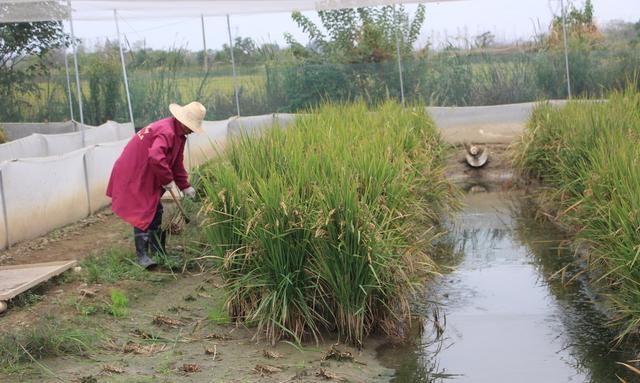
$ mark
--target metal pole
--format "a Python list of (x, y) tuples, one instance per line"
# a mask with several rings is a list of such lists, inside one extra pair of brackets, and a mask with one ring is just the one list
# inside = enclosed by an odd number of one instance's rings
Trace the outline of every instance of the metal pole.
[(116, 9), (114, 9), (114, 18), (116, 26), (118, 38), (119, 49), (123, 74), (125, 88), (130, 118), (130, 120), (133, 125), (135, 130), (134, 120), (131, 101), (128, 83), (127, 73), (125, 61), (123, 51), (119, 26)]
[(5, 227), (5, 232), (6, 244), (7, 248), (11, 248), (10, 236), (9, 229), (8, 215), (6, 199), (3, 178), (3, 174), (0, 168), (0, 194), (2, 206), (4, 223)]
[(72, 122), (74, 118), (74, 117), (71, 88), (68, 63), (66, 48), (63, 51), (66, 76), (68, 94), (69, 108), (70, 116)]
[(401, 59), (400, 42), (399, 30), (400, 28), (400, 20), (397, 9), (397, 7), (394, 3), (394, 10), (396, 22), (395, 37), (396, 35), (396, 48), (398, 68), (400, 84), (401, 97), (401, 101), (403, 106), (405, 105), (405, 96), (403, 76), (402, 63)]
[(70, 10), (69, 15), (69, 19), (71, 35), (73, 43), (73, 53), (75, 73), (77, 93), (78, 95), (79, 108), (81, 129), (80, 128), (81, 134), (82, 146), (85, 147), (85, 128), (84, 124), (83, 107), (82, 100), (81, 87), (79, 73), (77, 55), (77, 44), (74, 32), (72, 16), (72, 12), (70, 0), (68, 4)]
[[(93, 214), (93, 212), (91, 204), (91, 195), (89, 183), (89, 178), (87, 160), (86, 158), (87, 152), (86, 150), (83, 154), (83, 168), (85, 185), (85, 189), (87, 197), (88, 213), (89, 216)], [(93, 149), (88, 149), (91, 150), (95, 150), (95, 148), (91, 148)]]
[(227, 19), (228, 35), (229, 39), (231, 56), (232, 68), (234, 88), (236, 105), (237, 109), (237, 115), (239, 118), (240, 114), (239, 96), (238, 91), (237, 78), (235, 62), (234, 55), (234, 46), (231, 33), (230, 22), (230, 18), (227, 13)]
[(207, 49), (205, 29), (204, 18), (202, 14), (201, 15), (201, 25), (202, 29), (203, 49), (203, 58), (204, 72), (206, 73), (208, 70)]
[(566, 72), (567, 86), (568, 98), (570, 99), (572, 98), (570, 78), (569, 64), (568, 51), (567, 41), (566, 22), (566, 16), (565, 12), (564, 1), (560, 0), (561, 6), (562, 18), (563, 40), (564, 48), (565, 62)]

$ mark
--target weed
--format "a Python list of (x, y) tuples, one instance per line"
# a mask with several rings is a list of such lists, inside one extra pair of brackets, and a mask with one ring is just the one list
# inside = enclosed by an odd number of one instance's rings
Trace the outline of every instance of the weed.
[(158, 280), (159, 276), (148, 272), (138, 265), (135, 260), (131, 251), (120, 248), (110, 248), (100, 255), (86, 259), (83, 263), (83, 277), (87, 283), (113, 283), (120, 280)]
[(128, 308), (129, 300), (126, 294), (122, 291), (113, 289), (111, 293), (111, 302), (109, 306), (110, 314), (115, 317), (125, 317), (128, 313)]
[(227, 310), (224, 307), (222, 303), (221, 303), (211, 308), (207, 311), (207, 316), (209, 320), (215, 324), (221, 325), (222, 324), (229, 324), (232, 320), (228, 314)]
[(73, 354), (81, 354), (89, 350), (92, 344), (100, 338), (94, 330), (89, 331), (72, 324), (63, 323), (55, 317), (46, 317), (36, 326), (17, 329), (11, 333), (4, 333), (0, 335), (0, 371), (7, 372), (18, 371), (21, 365), (32, 362), (46, 357)]

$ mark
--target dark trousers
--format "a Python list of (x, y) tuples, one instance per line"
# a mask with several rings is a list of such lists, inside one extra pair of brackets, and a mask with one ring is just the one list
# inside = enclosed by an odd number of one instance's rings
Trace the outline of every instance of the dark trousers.
[[(138, 242), (142, 241), (150, 246), (151, 250), (155, 252), (164, 252), (165, 241), (166, 235), (161, 229), (163, 210), (162, 202), (159, 202), (153, 219), (147, 230), (143, 230), (134, 226), (134, 240), (138, 245)], [(136, 248), (139, 250), (137, 245)]]

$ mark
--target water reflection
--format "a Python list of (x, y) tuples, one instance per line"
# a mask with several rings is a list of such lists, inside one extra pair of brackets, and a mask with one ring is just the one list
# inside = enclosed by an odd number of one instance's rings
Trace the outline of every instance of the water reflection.
[[(579, 268), (573, 264), (574, 260), (561, 235), (555, 228), (536, 223), (531, 205), (520, 194), (489, 191), (485, 193), (469, 193), (466, 197), (466, 206), (452, 223), (452, 238), (455, 242), (454, 253), (462, 256), (438, 259), (441, 263), (451, 266), (453, 271), (426, 287), (422, 297), (418, 299), (418, 309), (427, 318), (424, 333), (416, 347), (384, 347), (381, 352), (382, 361), (397, 369), (396, 382), (564, 382), (585, 382), (598, 383), (619, 382), (617, 375), (630, 382), (634, 381), (625, 368), (615, 363), (633, 358), (621, 350), (610, 351), (614, 334), (605, 327), (606, 320), (583, 283)], [(431, 304), (427, 300), (436, 300), (440, 305)], [(440, 337), (435, 334), (444, 329)]]

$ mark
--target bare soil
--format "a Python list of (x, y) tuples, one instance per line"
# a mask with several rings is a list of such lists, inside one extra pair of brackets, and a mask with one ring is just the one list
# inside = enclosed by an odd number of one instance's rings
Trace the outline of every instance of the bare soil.
[(108, 246), (121, 245), (131, 240), (127, 235), (131, 228), (108, 209), (104, 209), (98, 213), (75, 223), (54, 231), (46, 235), (33, 240), (23, 242), (13, 246), (7, 250), (0, 252), (0, 265), (28, 264), (64, 260), (82, 260), (89, 256), (97, 254)]

